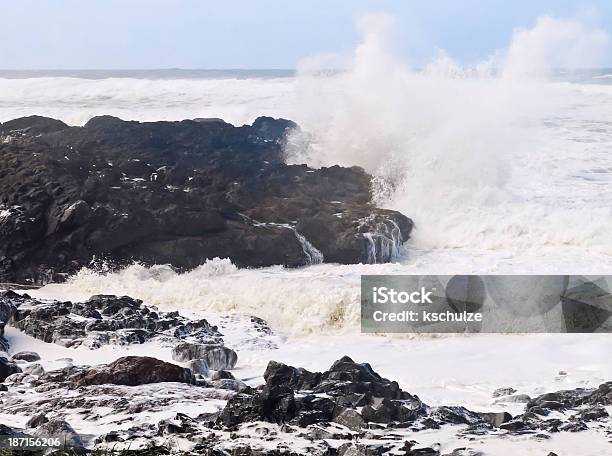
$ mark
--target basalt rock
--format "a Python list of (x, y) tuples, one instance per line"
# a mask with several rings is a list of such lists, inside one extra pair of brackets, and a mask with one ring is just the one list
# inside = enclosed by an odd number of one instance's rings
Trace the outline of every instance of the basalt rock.
[[(228, 402), (220, 417), (224, 426), (234, 426), (242, 422), (259, 420), (280, 423), (292, 423), (302, 427), (335, 420), (352, 427), (359, 427), (367, 422), (381, 423), (404, 422), (413, 421), (425, 415), (426, 407), (417, 397), (401, 390), (397, 383), (381, 377), (367, 363), (358, 364), (346, 356), (334, 363), (329, 370), (322, 373), (314, 373), (273, 361), (269, 363), (264, 376), (266, 383), (260, 391), (247, 391), (237, 395)], [(354, 411), (358, 407), (362, 407), (361, 414)]]
[[(12, 306), (12, 325), (31, 336), (49, 343), (55, 343), (68, 347), (82, 347), (93, 349), (106, 345), (121, 345), (140, 344), (155, 339), (165, 344), (173, 346), (182, 341), (219, 344), (221, 337), (216, 327), (211, 325), (205, 319), (193, 320), (184, 317), (175, 312), (159, 312), (155, 308), (143, 305), (142, 301), (125, 296), (119, 297), (112, 295), (96, 295), (84, 302), (77, 303), (56, 301), (40, 301), (24, 296), (10, 298), (0, 295), (0, 306)], [(35, 360), (35, 354), (17, 355), (13, 358), (20, 359)]]
[(259, 118), (250, 126), (235, 127), (222, 121), (128, 122), (109, 116), (95, 117), (82, 127), (70, 127), (55, 119), (33, 116), (0, 124), (0, 281), (44, 283), (61, 280), (95, 258), (105, 258), (118, 266), (135, 260), (148, 264), (170, 264), (181, 269), (193, 268), (214, 257), (228, 257), (238, 266), (260, 267), (278, 264), (294, 267), (321, 261), (347, 263), (389, 261), (413, 229), (411, 220), (398, 212), (376, 208), (371, 202), (370, 177), (363, 169), (337, 167), (311, 169), (304, 165), (286, 165), (282, 149), (288, 131), (298, 126), (283, 119)]
[(6, 358), (0, 356), (0, 382), (5, 381), (6, 378), (14, 374), (21, 373), (22, 371), (18, 365), (10, 361)]
[(166, 382), (195, 383), (195, 379), (192, 373), (189, 369), (185, 368), (150, 357), (134, 356), (129, 356), (118, 359), (107, 365), (96, 368), (92, 368), (86, 371), (73, 375), (70, 379), (75, 386), (80, 386), (110, 384), (133, 386), (153, 383)]
[(232, 369), (236, 365), (237, 359), (237, 354), (231, 349), (221, 345), (213, 344), (196, 344), (185, 342), (174, 347), (172, 351), (172, 358), (176, 361), (183, 362), (195, 360), (199, 360), (204, 361), (209, 368), (215, 370), (221, 370)]

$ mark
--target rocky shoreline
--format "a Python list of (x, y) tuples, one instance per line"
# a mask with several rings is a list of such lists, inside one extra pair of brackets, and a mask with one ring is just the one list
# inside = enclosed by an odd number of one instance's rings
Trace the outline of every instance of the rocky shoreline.
[[(6, 354), (0, 357), (0, 401), (3, 413), (22, 418), (26, 425), (17, 426), (2, 419), (2, 435), (63, 435), (74, 449), (113, 451), (124, 449), (211, 455), (336, 455), (340, 456), (399, 455), (486, 455), (469, 444), (486, 439), (530, 438), (545, 442), (556, 434), (595, 431), (612, 436), (612, 422), (607, 410), (612, 404), (612, 382), (603, 383), (599, 387), (557, 391), (530, 397), (510, 387), (491, 392), (496, 406), (524, 404), (523, 412), (472, 410), (459, 406), (428, 405), (412, 392), (404, 391), (397, 382), (382, 377), (368, 365), (343, 356), (322, 372), (314, 372), (271, 360), (260, 382), (237, 378), (232, 371), (241, 364), (235, 351), (226, 346), (221, 330), (204, 319), (189, 319), (175, 312), (162, 312), (130, 297), (94, 296), (82, 303), (37, 300), (11, 291), (0, 293), (0, 320), (10, 327), (53, 346), (92, 351), (92, 362), (84, 366), (69, 359), (55, 360), (54, 369), (45, 369), (39, 352), (12, 352), (7, 340), (1, 339)], [(170, 350), (172, 361), (165, 361), (152, 356), (123, 356), (103, 365), (95, 362), (96, 352), (106, 347), (134, 347), (155, 344)], [(440, 445), (421, 445), (419, 436), (430, 432), (444, 432), (465, 441), (465, 446), (443, 451)], [(254, 317), (249, 321), (256, 338), (267, 339), (272, 332), (262, 320)], [(78, 433), (86, 422), (97, 432)]]
[(191, 269), (215, 257), (228, 258), (239, 267), (260, 267), (274, 265), (293, 267), (322, 262), (343, 263), (378, 263), (391, 261), (412, 230), (413, 222), (399, 212), (377, 208), (372, 204), (371, 177), (362, 168), (335, 166), (317, 169), (285, 163), (283, 147), (288, 133), (300, 127), (288, 120), (260, 117), (250, 126), (235, 127), (219, 119), (199, 119), (176, 122), (127, 122), (110, 116), (94, 117), (82, 127), (71, 127), (58, 120), (33, 115), (0, 124), (0, 282), (39, 284), (62, 280), (95, 259), (120, 266), (136, 261), (146, 264), (169, 264), (181, 270)]

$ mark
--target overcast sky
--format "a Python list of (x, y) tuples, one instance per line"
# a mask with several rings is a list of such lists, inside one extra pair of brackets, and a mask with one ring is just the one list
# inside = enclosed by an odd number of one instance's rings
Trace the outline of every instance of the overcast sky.
[[(381, 11), (394, 15), (397, 20), (396, 42), (397, 52), (417, 66), (442, 48), (462, 63), (475, 62), (506, 46), (514, 28), (531, 26), (539, 16), (578, 17), (608, 31), (612, 31), (612, 0), (602, 0), (310, 0), (0, 0), (0, 69), (122, 69), (177, 68), (293, 68), (301, 58), (325, 52), (343, 52), (352, 49), (360, 39), (354, 24), (358, 17), (366, 12)], [(612, 57), (605, 64), (612, 66)]]

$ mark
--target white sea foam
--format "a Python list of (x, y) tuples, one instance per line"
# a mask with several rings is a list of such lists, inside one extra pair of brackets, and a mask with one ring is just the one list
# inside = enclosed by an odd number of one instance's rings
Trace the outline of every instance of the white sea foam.
[(293, 138), (290, 159), (314, 164), (362, 165), (375, 175), (374, 186), (379, 204), (402, 211), (417, 223), (412, 238), (396, 264), (363, 266), (318, 265), (291, 271), (278, 267), (259, 270), (237, 270), (228, 262), (214, 261), (182, 276), (163, 266), (148, 268), (136, 264), (121, 272), (98, 275), (86, 269), (61, 289), (61, 293), (124, 293), (170, 307), (251, 313), (269, 319), (275, 328), (298, 334), (342, 329), (355, 331), (358, 323), (358, 276), (362, 273), (608, 273), (612, 272), (612, 103), (612, 85), (550, 81), (546, 71), (557, 65), (593, 65), (607, 42), (606, 34), (573, 21), (543, 18), (530, 30), (518, 30), (509, 46), (483, 62), (465, 68), (443, 53), (420, 72), (406, 66), (388, 50), (386, 17), (377, 16), (362, 23), (363, 43), (350, 55), (330, 59), (347, 63), (346, 72), (329, 74), (315, 71), (321, 59), (309, 59), (296, 77), (229, 79), (150, 79), (120, 78), (96, 79), (57, 77), (0, 79), (0, 117), (2, 121), (21, 115), (42, 114), (60, 118), (72, 124), (82, 124), (94, 114), (113, 114), (127, 119), (146, 120), (221, 117), (238, 124), (247, 123), (262, 114), (292, 118), (302, 124), (306, 136)]
[(399, 62), (389, 51), (385, 19), (378, 16), (367, 23), (362, 44), (354, 52), (348, 71), (323, 78), (313, 69), (311, 60), (296, 82), (300, 121), (307, 133), (308, 149), (304, 151), (304, 139), (291, 141), (288, 153), (295, 160), (321, 165), (361, 165), (376, 176), (378, 203), (411, 215), (415, 219), (414, 245), (427, 249), (481, 248), (507, 251), (514, 255), (546, 246), (564, 249), (571, 246), (612, 255), (612, 189), (612, 157), (608, 152), (612, 131), (609, 87), (550, 82), (546, 77), (558, 66), (570, 67), (594, 64), (607, 46), (607, 34), (571, 20), (541, 18), (532, 30), (517, 30), (508, 49), (477, 65), (462, 67), (444, 53), (422, 71), (416, 71)]

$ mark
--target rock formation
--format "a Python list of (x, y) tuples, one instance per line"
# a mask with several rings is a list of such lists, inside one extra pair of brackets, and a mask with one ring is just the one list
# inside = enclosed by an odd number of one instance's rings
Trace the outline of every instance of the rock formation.
[(182, 269), (193, 268), (214, 257), (228, 257), (238, 266), (260, 267), (278, 264), (295, 267), (317, 262), (362, 263), (389, 262), (413, 229), (411, 220), (398, 212), (376, 208), (371, 202), (370, 177), (362, 168), (331, 167), (312, 170), (305, 165), (286, 165), (282, 148), (288, 130), (298, 127), (290, 121), (261, 117), (250, 126), (235, 127), (220, 120), (186, 120), (179, 122), (129, 122), (106, 116), (92, 118), (84, 127), (71, 127), (58, 120), (34, 116), (10, 121), (0, 125), (0, 281), (42, 283), (59, 280), (97, 258), (121, 265), (135, 260), (148, 264), (169, 264)]

